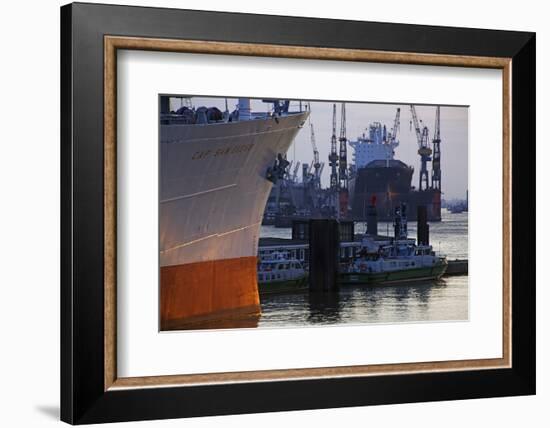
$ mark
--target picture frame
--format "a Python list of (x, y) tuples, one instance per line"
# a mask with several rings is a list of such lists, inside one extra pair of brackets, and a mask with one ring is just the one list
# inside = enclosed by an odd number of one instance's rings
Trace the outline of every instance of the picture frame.
[[(74, 3), (61, 7), (61, 420), (75, 424), (293, 410), (535, 394), (535, 147), (524, 142), (535, 141), (535, 33), (304, 18)], [(402, 64), (435, 65), (501, 69), (503, 74), (503, 247), (503, 357), (497, 360), (454, 361), (259, 371), (251, 372), (118, 378), (116, 368), (116, 129), (116, 53), (118, 49)]]

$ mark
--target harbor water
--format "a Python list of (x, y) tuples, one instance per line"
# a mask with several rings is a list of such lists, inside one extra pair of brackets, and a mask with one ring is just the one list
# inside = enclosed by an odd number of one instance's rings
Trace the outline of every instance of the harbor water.
[[(334, 293), (311, 293), (307, 292), (265, 295), (260, 296), (262, 313), (256, 326), (260, 328), (285, 327), (301, 327), (309, 325), (386, 323), (468, 320), (468, 275), (444, 277), (437, 281), (431, 281), (367, 287), (363, 286), (347, 286)], [(442, 210), (442, 222), (430, 223), (430, 240), (435, 251), (447, 255), (448, 260), (468, 258), (468, 213), (451, 214), (446, 210)], [(261, 237), (291, 238), (291, 229), (278, 229), (272, 226), (262, 226)], [(391, 223), (379, 223), (379, 234), (385, 234), (393, 230)], [(416, 223), (409, 222), (409, 237), (416, 237)], [(362, 233), (366, 227), (363, 223), (356, 223), (356, 233)]]

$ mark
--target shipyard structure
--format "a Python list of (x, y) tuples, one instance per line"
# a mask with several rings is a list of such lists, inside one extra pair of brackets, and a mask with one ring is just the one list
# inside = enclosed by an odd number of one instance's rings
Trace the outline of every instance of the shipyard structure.
[[(395, 208), (404, 203), (408, 206), (411, 220), (416, 220), (417, 206), (426, 206), (428, 221), (441, 221), (441, 193), (440, 108), (436, 107), (435, 127), (432, 139), (428, 129), (418, 117), (414, 106), (410, 105), (411, 118), (410, 127), (416, 135), (420, 165), (418, 183), (412, 183), (414, 167), (401, 161), (396, 154), (399, 143), (398, 136), (400, 128), (401, 109), (397, 107), (393, 125), (390, 130), (380, 122), (373, 122), (366, 128), (364, 133), (354, 140), (348, 140), (346, 133), (346, 111), (344, 102), (341, 106), (339, 135), (337, 135), (337, 107), (333, 104), (332, 131), (328, 161), (330, 172), (330, 185), (322, 189), (321, 179), (324, 163), (319, 161), (313, 123), (310, 127), (313, 160), (300, 165), (299, 161), (289, 164), (283, 177), (272, 189), (264, 213), (263, 224), (279, 227), (291, 227), (293, 221), (314, 218), (333, 218), (358, 221), (366, 221), (369, 211), (375, 210), (380, 221), (392, 221)], [(347, 153), (348, 145), (353, 151), (349, 162)]]

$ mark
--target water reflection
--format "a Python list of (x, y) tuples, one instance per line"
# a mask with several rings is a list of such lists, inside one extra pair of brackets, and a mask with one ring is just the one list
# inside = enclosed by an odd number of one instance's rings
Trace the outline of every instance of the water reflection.
[(322, 323), (327, 324), (331, 324), (339, 322), (341, 318), (342, 307), (339, 292), (312, 292), (307, 294), (308, 307), (309, 313), (307, 317), (309, 323), (314, 324)]
[(352, 286), (342, 287), (339, 291), (327, 293), (305, 291), (292, 293), (261, 295), (261, 315), (241, 317), (210, 322), (206, 324), (180, 327), (179, 329), (224, 329), (247, 328), (275, 328), (300, 327), (318, 325), (353, 324), (464, 320), (468, 320), (468, 276), (456, 276), (437, 281), (418, 282), (381, 286)]
[(327, 293), (300, 293), (262, 296), (261, 301), (262, 311), (258, 327), (262, 328), (277, 327), (292, 327), (310, 325), (361, 323), (388, 323), (426, 321), (468, 320), (468, 283), (467, 276), (449, 277), (442, 280), (383, 286), (356, 286), (342, 287), (339, 292)]

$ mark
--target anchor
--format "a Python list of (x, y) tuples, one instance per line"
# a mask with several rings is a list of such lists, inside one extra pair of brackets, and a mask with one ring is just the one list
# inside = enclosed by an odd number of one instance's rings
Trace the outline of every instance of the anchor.
[(266, 174), (266, 179), (270, 181), (275, 184), (278, 180), (283, 178), (287, 168), (290, 163), (285, 159), (281, 153), (279, 153), (272, 167), (268, 167)]

